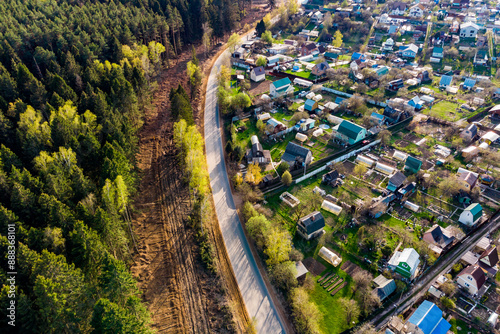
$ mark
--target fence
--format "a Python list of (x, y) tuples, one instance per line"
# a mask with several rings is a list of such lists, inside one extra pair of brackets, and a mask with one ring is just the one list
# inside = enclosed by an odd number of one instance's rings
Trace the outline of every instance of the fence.
[(317, 174), (323, 171), (331, 164), (333, 164), (347, 159), (355, 155), (360, 152), (368, 149), (371, 147), (380, 143), (380, 140), (376, 140), (358, 149), (352, 151), (339, 157), (332, 160), (325, 165), (301, 177), (300, 177), (295, 180), (295, 184), (299, 183), (311, 177), (312, 176)]
[[(349, 98), (353, 96), (353, 94), (351, 94), (344, 92), (339, 91), (331, 88), (323, 87), (322, 86), (322, 90), (326, 92), (332, 93), (339, 96), (343, 96)], [(366, 99), (367, 102), (371, 104), (385, 108), (387, 105), (387, 104), (383, 102), (379, 102), (371, 99)]]
[(296, 130), (295, 126), (294, 126), (282, 131), (275, 134), (270, 135), (269, 137), (270, 139), (274, 139), (285, 135), (293, 131), (297, 131)]

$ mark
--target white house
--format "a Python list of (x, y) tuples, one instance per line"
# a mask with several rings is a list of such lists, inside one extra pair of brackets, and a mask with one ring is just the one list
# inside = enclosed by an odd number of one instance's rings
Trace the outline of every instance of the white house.
[(402, 49), (400, 50), (401, 54), (402, 57), (413, 58), (415, 58), (418, 52), (418, 46), (412, 43), (406, 46)]
[(486, 277), (483, 271), (480, 266), (476, 264), (477, 265), (470, 265), (466, 268), (458, 275), (457, 280), (457, 284), (458, 284), (468, 290), (468, 292), (472, 295), (476, 294), (486, 281)]
[(479, 26), (476, 24), (471, 22), (467, 22), (460, 25), (460, 37), (469, 38), (476, 38), (479, 30)]
[(287, 77), (282, 79), (281, 79), (271, 83), (270, 86), (270, 96), (274, 98), (276, 97), (283, 96), (290, 94), (294, 92), (294, 88), (289, 78)]
[(472, 226), (474, 225), (481, 219), (483, 212), (481, 205), (478, 203), (474, 203), (470, 205), (469, 205), (461, 214), (459, 218), (459, 222), (468, 226)]
[(259, 66), (252, 69), (250, 73), (250, 77), (252, 81), (257, 82), (264, 81), (265, 79), (265, 71), (263, 66)]
[(393, 49), (394, 44), (394, 40), (393, 39), (389, 37), (382, 45), (382, 50), (385, 51), (392, 51)]
[(324, 16), (320, 11), (317, 11), (313, 13), (311, 17), (311, 22), (316, 24), (322, 21)]
[(421, 4), (417, 4), (413, 6), (411, 6), (409, 12), (409, 16), (415, 18), (422, 18), (424, 15), (425, 11), (425, 7)]
[(387, 24), (391, 22), (392, 20), (387, 13), (385, 13), (381, 15), (379, 19), (379, 23), (383, 24)]

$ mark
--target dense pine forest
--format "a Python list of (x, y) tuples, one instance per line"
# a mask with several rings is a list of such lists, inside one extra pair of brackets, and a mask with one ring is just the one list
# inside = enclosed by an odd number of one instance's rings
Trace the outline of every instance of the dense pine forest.
[[(134, 161), (142, 112), (151, 102), (151, 91), (160, 72), (181, 51), (183, 44), (207, 38), (212, 41), (233, 29), (249, 3), (224, 0), (205, 1), (201, 0), (2, 0), (0, 4), (0, 251), (2, 257), (0, 275), (3, 286), (0, 296), (0, 305), (4, 314), (13, 300), (8, 278), (15, 272), (16, 328), (7, 324), (11, 319), (2, 314), (1, 328), (22, 333), (149, 333), (149, 317), (128, 267), (134, 247), (130, 221), (130, 201), (136, 190), (138, 179)], [(7, 266), (12, 237), (8, 238), (8, 230), (15, 225), (16, 262), (13, 268)]]

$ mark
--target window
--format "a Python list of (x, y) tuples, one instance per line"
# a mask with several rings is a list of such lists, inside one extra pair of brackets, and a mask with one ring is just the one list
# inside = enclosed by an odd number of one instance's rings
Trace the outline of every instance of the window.
[(473, 280), (471, 276), (466, 277), (471, 281)]
[(467, 283), (465, 283), (465, 286), (467, 287), (471, 286)]

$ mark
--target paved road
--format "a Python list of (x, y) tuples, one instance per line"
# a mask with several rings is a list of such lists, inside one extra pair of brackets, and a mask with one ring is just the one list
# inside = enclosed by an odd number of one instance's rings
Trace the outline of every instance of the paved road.
[(256, 261), (251, 251), (236, 210), (234, 200), (232, 195), (224, 161), (223, 148), (217, 103), (216, 92), (217, 84), (216, 75), (222, 63), (223, 55), (218, 58), (213, 67), (208, 81), (205, 108), (205, 137), (206, 153), (211, 185), (218, 219), (230, 260), (243, 298), (250, 316), (257, 320), (257, 329), (259, 333), (271, 334), (278, 333), (285, 333), (284, 327), (261, 274), (258, 269)]
[(390, 315), (396, 315), (400, 312), (405, 310), (417, 301), (429, 288), (439, 275), (447, 273), (452, 267), (465, 253), (473, 248), (481, 238), (491, 231), (500, 227), (500, 215), (499, 214), (481, 227), (471, 236), (462, 241), (462, 243), (456, 248), (446, 255), (446, 258), (438, 263), (416, 281), (414, 287), (401, 298), (399, 302), (388, 307), (381, 313), (372, 318), (370, 322), (377, 325), (376, 328), (379, 329), (383, 327), (390, 319)]

